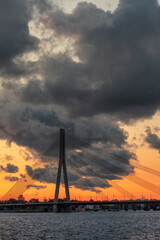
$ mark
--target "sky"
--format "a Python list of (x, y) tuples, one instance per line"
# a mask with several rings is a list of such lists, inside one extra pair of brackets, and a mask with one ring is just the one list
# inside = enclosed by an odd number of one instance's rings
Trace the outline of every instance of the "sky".
[[(160, 72), (159, 68), (160, 56), (159, 42), (160, 38), (160, 7), (157, 0), (103, 0), (99, 1), (47, 0), (17, 0), (13, 1), (0, 0), (0, 84), (0, 173), (0, 199), (5, 200), (11, 198), (16, 198), (22, 193), (28, 201), (30, 198), (49, 199), (54, 198), (58, 159), (59, 128), (64, 127), (66, 132), (66, 159), (71, 199), (84, 200), (95, 199), (93, 200), (115, 199), (160, 198), (160, 187), (159, 183), (160, 171), (160, 129), (159, 125), (160, 113)], [(65, 193), (62, 181), (59, 197), (64, 198)]]

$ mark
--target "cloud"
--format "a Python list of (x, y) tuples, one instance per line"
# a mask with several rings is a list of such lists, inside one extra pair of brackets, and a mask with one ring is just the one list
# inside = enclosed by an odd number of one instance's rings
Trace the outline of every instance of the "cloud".
[(33, 157), (27, 152), (23, 150), (20, 150), (20, 153), (22, 157), (23, 157), (25, 161), (32, 160), (33, 160)]
[(36, 11), (38, 7), (38, 10), (41, 14), (48, 11), (52, 9), (53, 5), (54, 4), (51, 5), (48, 0), (30, 0), (30, 4), (31, 4), (36, 7)]
[(27, 177), (23, 174), (20, 174), (20, 177), (24, 179), (25, 178)]
[(11, 176), (7, 176), (3, 179), (10, 181), (10, 182), (14, 182), (18, 181), (19, 178), (17, 177)]
[[(44, 150), (49, 147), (52, 142), (54, 142), (57, 136), (57, 132), (59, 125), (55, 112), (52, 110), (48, 110), (45, 108), (35, 108), (26, 105), (22, 105), (21, 103), (9, 100), (0, 100), (0, 110), (2, 117), (0, 120), (0, 139), (7, 139), (15, 142), (19, 145), (29, 147), (43, 153)], [(23, 156), (27, 158), (27, 155)]]
[(8, 173), (17, 173), (19, 171), (18, 167), (12, 164), (9, 163), (5, 166), (7, 167), (3, 167), (1, 164), (0, 168), (4, 171)]
[(33, 185), (27, 185), (27, 189), (34, 188), (38, 190), (47, 188), (47, 186)]
[(152, 148), (158, 150), (160, 153), (160, 139), (157, 134), (153, 133), (152, 132), (149, 126), (146, 130), (147, 136), (145, 137), (145, 141), (149, 144), (150, 148)]
[(125, 176), (129, 174), (134, 172), (134, 167), (130, 165), (129, 159), (134, 158), (132, 154), (125, 150), (110, 149), (106, 149), (104, 151), (103, 147), (105, 148), (105, 145), (102, 147), (98, 149), (97, 148), (93, 148), (87, 149), (83, 148), (83, 152), (79, 153), (72, 152), (68, 153), (67, 160), (69, 166), (72, 170), (73, 171), (78, 173), (82, 176), (89, 177), (99, 177), (97, 178), (112, 180), (117, 179), (121, 179), (121, 176)]
[[(11, 4), (8, 0), (4, 4), (9, 16), (0, 15), (0, 21), (5, 23), (4, 33), (0, 32), (0, 52), (5, 51), (0, 57), (0, 73), (2, 78), (2, 84), (0, 102), (0, 138), (15, 142), (19, 145), (27, 147), (41, 156), (41, 161), (53, 166), (33, 169), (29, 166), (26, 167), (27, 172), (32, 178), (41, 182), (55, 183), (57, 171), (58, 141), (59, 128), (63, 126), (66, 130), (67, 162), (70, 185), (85, 190), (97, 191), (97, 187), (106, 188), (110, 186), (106, 180), (120, 179), (135, 171), (129, 160), (137, 157), (128, 149), (127, 142), (128, 135), (119, 125), (119, 121), (129, 122), (136, 119), (150, 117), (158, 110), (160, 105), (159, 85), (160, 69), (159, 71), (160, 51), (159, 43), (160, 37), (159, 25), (160, 21), (160, 8), (156, 0), (121, 0), (117, 9), (113, 13), (102, 10), (90, 3), (80, 2), (71, 14), (67, 14), (61, 10), (53, 10), (45, 0), (17, 1)], [(73, 52), (67, 49), (62, 52), (46, 55), (45, 49), (50, 41), (54, 44), (54, 38), (59, 41), (68, 39)], [(46, 33), (44, 38), (40, 37), (41, 29), (37, 29), (36, 37), (31, 35), (28, 25), (33, 21), (36, 26), (44, 25)], [(24, 63), (23, 53), (31, 53), (29, 60)], [(148, 137), (150, 142), (152, 133), (148, 133)], [(25, 155), (26, 159), (30, 159), (30, 155)], [(34, 51), (38, 49), (37, 55)], [(80, 152), (75, 151), (80, 148)]]
[(31, 81), (18, 92), (22, 100), (38, 104), (56, 104), (66, 111), (70, 116), (74, 117), (91, 116), (101, 114), (111, 114), (124, 121), (128, 121), (132, 119), (146, 118), (152, 116), (159, 108), (160, 101), (159, 92), (160, 87), (159, 82), (160, 73), (159, 68), (160, 49), (159, 45), (160, 33), (159, 27), (160, 19), (160, 8), (156, 0), (137, 0), (133, 1), (129, 0), (121, 0), (117, 9), (113, 13), (104, 11), (97, 8), (94, 4), (83, 2), (79, 3), (71, 14), (66, 14), (60, 10), (51, 13), (48, 18), (44, 21), (49, 30), (53, 30), (57, 35), (74, 39), (74, 50), (79, 62), (75, 61), (69, 56), (67, 52), (51, 57), (44, 57), (39, 63), (39, 69), (40, 67), (43, 81), (35, 80)]
[(28, 175), (33, 179), (37, 180), (41, 182), (54, 183), (56, 182), (56, 169), (47, 167), (43, 168), (37, 168), (33, 170), (31, 166), (27, 165), (26, 166), (26, 170)]
[(100, 142), (107, 143), (111, 145), (115, 145), (116, 147), (120, 147), (125, 144), (128, 136), (126, 132), (118, 126), (119, 125), (113, 122), (107, 121), (107, 119), (103, 120), (97, 118), (93, 119), (93, 117), (91, 121), (91, 119), (85, 119), (77, 120), (75, 121), (74, 134), (77, 138), (82, 139), (82, 143), (83, 141), (85, 142), (85, 146), (87, 145), (86, 141), (87, 141), (89, 145), (94, 142)]
[[(107, 179), (109, 180), (122, 179), (122, 176), (126, 176), (134, 172), (134, 167), (130, 165), (129, 159), (135, 159), (135, 156), (127, 150), (121, 149), (118, 150), (111, 147), (110, 149), (105, 146), (105, 144), (101, 146), (93, 147), (93, 145), (85, 147), (83, 146), (81, 147), (76, 144), (71, 148), (67, 148), (66, 153), (66, 158), (67, 164), (69, 185), (84, 190), (97, 191), (96, 187), (97, 188), (106, 188), (110, 187), (109, 182), (108, 184)], [(32, 169), (32, 167), (27, 165), (26, 168), (27, 174), (33, 179), (37, 180), (41, 182), (52, 183), (56, 183), (57, 169), (56, 162), (51, 166), (45, 166), (44, 168), (40, 168)], [(77, 147), (80, 147), (81, 151), (76, 152)]]
[(32, 10), (31, 6), (28, 1), (14, 0), (16, 1), (1, 0), (0, 5), (0, 62), (0, 68), (1, 74), (5, 75), (9, 75), (13, 76), (25, 74), (26, 70), (24, 65), (20, 65), (16, 63), (15, 58), (22, 54), (36, 49), (39, 42), (37, 38), (30, 35), (29, 30), (28, 24), (32, 17)]
[[(84, 190), (89, 190), (94, 192), (98, 192), (97, 191), (96, 187), (105, 188), (109, 187), (110, 186), (107, 181), (99, 178), (84, 179), (79, 175), (78, 174), (74, 174), (69, 171), (67, 172), (68, 176), (69, 184), (70, 186), (74, 186), (77, 188)], [(57, 169), (48, 167), (48, 166), (44, 168), (37, 168), (33, 170), (32, 167), (27, 165), (26, 168), (27, 174), (34, 179), (40, 182), (50, 183), (54, 183), (55, 185), (56, 181)]]
[(101, 188), (105, 189), (111, 186), (109, 184), (107, 181), (108, 180), (103, 180), (99, 178), (94, 178), (94, 177), (89, 179), (85, 178), (80, 178), (79, 181), (74, 182), (72, 183), (71, 181), (71, 184), (75, 186), (75, 187), (85, 191), (86, 190), (87, 190), (94, 192), (99, 193), (102, 191), (95, 188)]
[[(87, 189), (87, 185), (84, 184), (83, 176), (88, 177), (93, 180), (86, 180), (86, 183), (91, 181), (95, 187), (89, 186), (94, 192), (96, 187), (108, 187), (107, 179), (119, 179), (123, 176), (133, 172), (134, 170), (129, 161), (130, 159), (136, 157), (128, 150), (124, 148), (127, 143), (128, 134), (124, 130), (120, 128), (118, 124), (114, 122), (110, 123), (110, 119), (102, 118), (94, 118), (69, 119), (62, 121), (61, 117), (57, 115), (57, 113), (50, 108), (47, 108), (42, 106), (36, 107), (28, 105), (13, 104), (11, 101), (1, 101), (1, 108), (2, 117), (0, 120), (0, 134), (1, 138), (6, 138), (17, 143), (18, 145), (25, 146), (39, 153), (38, 159), (39, 157), (42, 162), (52, 163), (52, 168), (47, 167), (33, 170), (29, 165), (26, 169), (29, 176), (42, 182), (55, 183), (57, 171), (57, 163), (59, 143), (59, 127), (63, 125), (66, 130), (66, 155), (69, 174), (70, 185), (79, 187), (82, 181), (82, 189)], [(82, 153), (76, 153), (76, 149), (80, 149)], [(29, 156), (23, 153), (21, 153), (26, 157)]]
[[(127, 137), (127, 133), (123, 130), (119, 128), (118, 124), (112, 123), (106, 119), (102, 120), (97, 118), (93, 119), (84, 119), (74, 120), (68, 119), (64, 121), (57, 114), (52, 108), (47, 108), (41, 106), (37, 108), (29, 105), (22, 105), (17, 102), (13, 102), (10, 100), (0, 100), (0, 110), (1, 114), (0, 125), (0, 138), (6, 138), (15, 142), (19, 145), (29, 147), (38, 151), (42, 153), (58, 138), (58, 132), (60, 127), (63, 126), (66, 128), (66, 137), (68, 136), (72, 137), (75, 141), (79, 141), (79, 139), (83, 139), (80, 145), (89, 145), (94, 142), (105, 142), (109, 145), (115, 145), (116, 147), (120, 147), (126, 143)], [(58, 145), (54, 146), (55, 150), (58, 148)]]

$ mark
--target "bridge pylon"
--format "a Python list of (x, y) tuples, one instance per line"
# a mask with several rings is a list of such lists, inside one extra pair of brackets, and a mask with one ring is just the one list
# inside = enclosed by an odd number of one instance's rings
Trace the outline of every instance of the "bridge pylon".
[(63, 169), (64, 182), (65, 186), (66, 200), (68, 202), (70, 202), (70, 198), (68, 182), (67, 170), (66, 166), (65, 153), (65, 130), (64, 128), (60, 128), (60, 135), (59, 140), (60, 138), (59, 145), (59, 160), (57, 176), (56, 184), (55, 195), (54, 202), (57, 203), (58, 203), (59, 190), (61, 177), (62, 167)]

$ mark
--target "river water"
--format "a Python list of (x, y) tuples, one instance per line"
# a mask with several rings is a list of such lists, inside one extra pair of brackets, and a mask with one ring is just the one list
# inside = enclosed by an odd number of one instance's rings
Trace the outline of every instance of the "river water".
[(114, 212), (104, 212), (100, 211), (98, 212), (70, 213), (0, 213), (0, 240), (39, 240), (43, 239), (48, 240), (52, 239), (57, 240), (117, 240), (127, 239), (130, 240), (143, 240), (141, 239), (150, 240), (154, 239), (160, 240), (160, 212), (156, 212), (150, 211), (146, 212), (142, 211), (132, 211), (124, 212), (126, 211)]

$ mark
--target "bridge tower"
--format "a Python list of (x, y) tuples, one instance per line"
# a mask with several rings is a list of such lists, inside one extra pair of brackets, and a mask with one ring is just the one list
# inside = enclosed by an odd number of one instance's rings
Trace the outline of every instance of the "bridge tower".
[(64, 128), (60, 128), (60, 133), (59, 150), (59, 160), (57, 176), (56, 184), (55, 195), (54, 202), (57, 203), (58, 203), (58, 199), (59, 191), (61, 176), (62, 169), (63, 167), (64, 183), (65, 185), (66, 199), (67, 202), (70, 202), (70, 197), (68, 183), (67, 171), (65, 157), (65, 130)]

